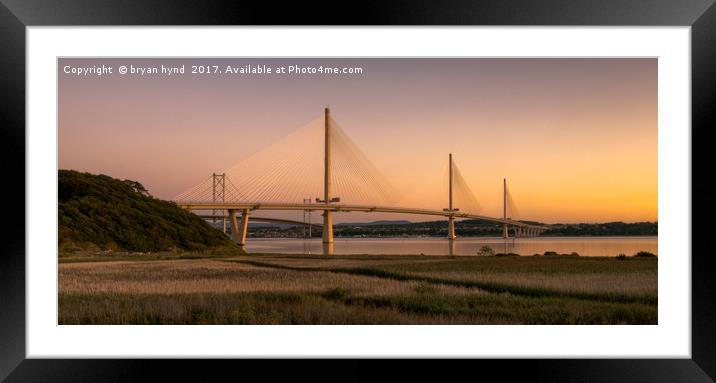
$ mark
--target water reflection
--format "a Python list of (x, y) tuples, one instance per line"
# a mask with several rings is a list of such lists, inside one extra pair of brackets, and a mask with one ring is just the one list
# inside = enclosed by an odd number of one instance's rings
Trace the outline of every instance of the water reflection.
[(323, 255), (328, 256), (333, 255), (334, 253), (334, 243), (323, 243), (322, 245)]
[(249, 239), (245, 248), (250, 253), (284, 253), (317, 255), (370, 254), (401, 255), (413, 254), (463, 256), (474, 256), (480, 254), (481, 248), (488, 247), (496, 253), (515, 253), (527, 256), (552, 251), (562, 254), (576, 252), (582, 256), (616, 256), (620, 254), (632, 255), (639, 251), (648, 251), (658, 255), (658, 237), (544, 237), (509, 239), (495, 237), (487, 238), (483, 237), (475, 238), (459, 237), (453, 241), (443, 238), (335, 238), (335, 244), (324, 245), (320, 238), (310, 239)]

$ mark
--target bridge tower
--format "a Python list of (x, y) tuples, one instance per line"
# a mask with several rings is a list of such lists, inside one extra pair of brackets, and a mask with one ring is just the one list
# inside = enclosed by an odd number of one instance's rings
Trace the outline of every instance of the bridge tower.
[(454, 210), (453, 205), (453, 164), (452, 155), (450, 152), (449, 157), (449, 202), (448, 211), (451, 213), (448, 217), (448, 239), (452, 241), (456, 238), (454, 223), (454, 217), (452, 214)]
[[(324, 113), (325, 117), (324, 128), (325, 133), (324, 154), (324, 197), (323, 202), (327, 205), (334, 201), (331, 197), (331, 124), (330, 111), (328, 107), (326, 107)], [(325, 244), (330, 244), (334, 242), (333, 234), (332, 213), (330, 210), (324, 210), (323, 216), (322, 241)]]
[[(507, 218), (507, 193), (506, 180), (507, 179), (503, 178), (503, 219), (506, 220)], [(507, 239), (509, 235), (508, 232), (508, 226), (505, 222), (503, 225), (503, 239)]]
[[(221, 203), (225, 202), (225, 181), (226, 177), (225, 173), (220, 174), (214, 173), (212, 175), (212, 203), (222, 202)], [(222, 210), (221, 214), (223, 222), (223, 232), (226, 233), (226, 218), (224, 213)], [(212, 221), (215, 225), (216, 221), (217, 213), (220, 211), (215, 209), (211, 212), (213, 217)]]

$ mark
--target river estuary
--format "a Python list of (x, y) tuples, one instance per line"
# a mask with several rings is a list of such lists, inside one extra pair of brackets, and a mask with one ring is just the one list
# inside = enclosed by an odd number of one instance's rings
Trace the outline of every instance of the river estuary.
[(492, 237), (464, 237), (456, 239), (451, 246), (447, 239), (428, 237), (388, 238), (336, 238), (332, 249), (324, 247), (319, 237), (310, 240), (300, 239), (275, 239), (253, 238), (248, 239), (246, 249), (249, 253), (322, 254), (326, 252), (339, 255), (358, 254), (397, 255), (477, 255), (481, 248), (488, 245), (495, 253), (516, 253), (522, 255), (542, 254), (547, 251), (567, 254), (575, 252), (582, 256), (608, 256), (612, 257), (622, 254), (629, 256), (639, 251), (647, 251), (658, 255), (658, 240), (656, 236), (645, 236), (641, 237), (543, 237), (507, 239)]

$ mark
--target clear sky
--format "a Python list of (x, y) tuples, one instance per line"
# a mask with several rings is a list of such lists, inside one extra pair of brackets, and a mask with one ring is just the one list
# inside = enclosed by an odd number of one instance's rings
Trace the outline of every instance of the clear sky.
[[(324, 106), (330, 105), (334, 119), (400, 193), (399, 205), (442, 209), (447, 205), (443, 178), (450, 152), (486, 215), (502, 216), (502, 179), (506, 177), (521, 218), (547, 222), (657, 221), (657, 59), (346, 58), (74, 59), (58, 60), (59, 102), (59, 167), (141, 181), (155, 197), (169, 199), (215, 173), (229, 168), (322, 116)], [(361, 67), (363, 74), (319, 75), (270, 74), (262, 75), (195, 74), (173, 75), (124, 75), (117, 73), (120, 65), (140, 67), (182, 66), (190, 73), (192, 65), (243, 66), (247, 65)], [(65, 73), (66, 68), (94, 68), (98, 65), (113, 66), (113, 73), (99, 76)], [(336, 221), (404, 219), (400, 216), (375, 215), (344, 215)]]

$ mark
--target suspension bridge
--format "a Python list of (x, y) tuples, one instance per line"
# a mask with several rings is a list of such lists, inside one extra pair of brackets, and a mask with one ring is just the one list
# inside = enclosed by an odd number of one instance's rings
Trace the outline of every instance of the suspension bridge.
[[(206, 219), (222, 219), (225, 227), (228, 218), (233, 240), (245, 246), (249, 220), (296, 224), (307, 224), (296, 220), (254, 216), (255, 211), (289, 211), (304, 212), (304, 217), (314, 211), (322, 212), (322, 240), (324, 244), (333, 244), (333, 213), (343, 212), (390, 213), (444, 217), (448, 222), (448, 240), (456, 240), (455, 219), (477, 219), (501, 225), (504, 238), (509, 238), (511, 229), (513, 237), (533, 237), (550, 228), (513, 219), (507, 213), (516, 206), (503, 178), (503, 217), (491, 217), (479, 214), (479, 204), (450, 154), (448, 158), (448, 204), (443, 210), (395, 206), (395, 189), (332, 118), (330, 110), (326, 106), (320, 126), (323, 140), (318, 136), (317, 124), (311, 123), (235, 166), (220, 174), (215, 173), (208, 179), (190, 188), (174, 198), (174, 203)], [(323, 142), (323, 150), (307, 150), (306, 146), (319, 140)], [(305, 196), (323, 195), (314, 199)], [(316, 165), (322, 162), (322, 168)]]

